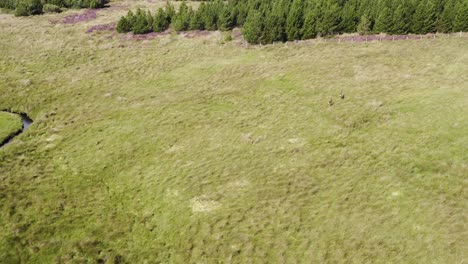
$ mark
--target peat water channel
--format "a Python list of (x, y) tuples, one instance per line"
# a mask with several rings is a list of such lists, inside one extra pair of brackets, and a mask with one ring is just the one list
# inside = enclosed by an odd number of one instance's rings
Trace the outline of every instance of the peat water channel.
[(1, 111), (4, 112), (15, 114), (20, 116), (22, 120), (22, 129), (17, 131), (2, 141), (0, 143), (0, 148), (8, 144), (17, 136), (24, 132), (33, 122), (33, 120), (25, 113), (19, 113), (13, 112), (6, 110)]

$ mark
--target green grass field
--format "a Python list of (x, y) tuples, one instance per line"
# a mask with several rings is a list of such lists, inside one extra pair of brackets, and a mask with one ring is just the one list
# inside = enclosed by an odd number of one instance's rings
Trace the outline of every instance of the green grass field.
[[(126, 8), (99, 11), (97, 19), (73, 25), (53, 24), (49, 21), (77, 12), (21, 18), (0, 13), (0, 107), (27, 112), (35, 122), (29, 129), (0, 151), (0, 263), (342, 263), (465, 263), (468, 259), (467, 201), (468, 163), (468, 37), (440, 37), (433, 40), (417, 40), (363, 43), (325, 43), (319, 40), (276, 45), (243, 47), (235, 40), (222, 45), (223, 34), (218, 33), (192, 38), (172, 34), (141, 42), (112, 32), (84, 33), (90, 26), (117, 21), (120, 16), (136, 6), (159, 6), (163, 1), (111, 2)], [(338, 97), (341, 88), (347, 97), (343, 100)], [(334, 100), (334, 106), (327, 105), (330, 98)]]
[(7, 138), (22, 128), (21, 118), (20, 117), (13, 114), (8, 113), (4, 112), (0, 112), (0, 142)]

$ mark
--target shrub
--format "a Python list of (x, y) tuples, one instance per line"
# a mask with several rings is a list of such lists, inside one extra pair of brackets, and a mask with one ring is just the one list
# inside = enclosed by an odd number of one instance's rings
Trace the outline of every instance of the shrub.
[(158, 11), (153, 19), (153, 26), (152, 24), (153, 31), (158, 32), (162, 32), (166, 30), (169, 26), (169, 22), (167, 19), (167, 17), (165, 11), (161, 8), (159, 8)]
[(28, 16), (32, 15), (41, 14), (43, 6), (40, 0), (18, 0), (15, 12), (15, 16)]
[(73, 4), (72, 2), (73, 7), (80, 8), (94, 8), (92, 9), (104, 7), (109, 1), (110, 0), (73, 0)]
[(47, 4), (52, 5), (54, 5), (60, 7), (69, 7), (72, 5), (67, 5), (67, 3), (63, 0), (47, 0), (45, 5)]
[(83, 1), (81, 0), (68, 0), (70, 1), (69, 6), (69, 7), (76, 8), (81, 8), (83, 5)]
[(231, 34), (229, 34), (225, 36), (224, 40), (225, 42), (229, 42), (233, 40), (233, 39)]
[(301, 0), (293, 0), (292, 5), (287, 17), (286, 26), (286, 31), (288, 40), (292, 40), (301, 39), (301, 29), (303, 25), (303, 1)]
[(135, 16), (135, 21), (133, 25), (132, 24), (132, 29), (134, 34), (143, 34), (148, 33), (152, 31), (152, 24), (150, 24), (149, 16), (151, 18), (151, 14), (147, 15), (146, 12), (145, 12), (140, 9), (138, 9)]
[(175, 9), (174, 6), (169, 3), (169, 1), (166, 2), (165, 11), (166, 15), (166, 19), (170, 25), (171, 21), (172, 23), (173, 16), (174, 18), (176, 11), (175, 13)]
[(227, 31), (232, 29), (234, 27), (235, 23), (235, 19), (233, 11), (231, 6), (226, 5), (220, 14), (217, 27), (221, 30), (223, 31)]
[(203, 19), (202, 21), (201, 11), (200, 13), (197, 9), (191, 17), (189, 25), (189, 29), (194, 30), (203, 30), (204, 28)]
[(263, 30), (263, 18), (260, 12), (255, 10), (251, 10), (248, 15), (245, 23), (243, 27), (242, 32), (246, 40), (250, 43), (256, 44), (260, 43), (261, 37)]
[(59, 13), (61, 12), (61, 8), (59, 6), (51, 4), (44, 4), (43, 7), (43, 12), (46, 13)]
[(118, 23), (116, 27), (117, 32), (122, 33), (126, 33), (132, 31), (132, 26), (129, 21), (125, 16), (122, 16)]
[(0, 8), (6, 8), (4, 9), (14, 10), (16, 7), (16, 0), (0, 0)]
[(188, 29), (189, 27), (191, 16), (193, 12), (193, 10), (189, 9), (185, 1), (183, 1), (179, 8), (179, 12), (173, 17), (172, 22), (175, 30), (178, 31), (183, 31)]

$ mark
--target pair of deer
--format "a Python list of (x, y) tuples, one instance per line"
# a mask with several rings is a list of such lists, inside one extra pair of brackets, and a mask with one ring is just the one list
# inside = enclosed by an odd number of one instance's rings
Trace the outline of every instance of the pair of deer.
[[(341, 99), (345, 99), (345, 96), (342, 90), (340, 90), (340, 97)], [(333, 106), (334, 103), (332, 98), (330, 98), (330, 100), (328, 102), (329, 106)]]

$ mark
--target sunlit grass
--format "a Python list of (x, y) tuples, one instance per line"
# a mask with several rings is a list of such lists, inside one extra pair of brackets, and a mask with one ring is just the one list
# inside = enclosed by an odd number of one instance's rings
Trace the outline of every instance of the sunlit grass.
[(21, 124), (21, 119), (20, 117), (10, 113), (4, 112), (0, 112), (0, 142), (1, 142), (19, 130), (21, 130), (22, 122)]
[[(324, 43), (316, 41), (244, 48), (235, 41), (221, 45), (222, 33), (189, 39), (173, 34), (139, 42), (111, 32), (85, 33), (90, 26), (116, 21), (127, 9), (99, 12), (96, 20), (73, 25), (51, 24), (49, 20), (75, 12), (26, 18), (0, 14), (0, 107), (28, 112), (35, 123), (6, 148), (0, 150), (0, 262), (12, 263), (16, 261), (35, 263), (95, 261), (120, 259), (124, 262), (201, 263), (236, 262), (295, 263), (349, 262), (364, 263), (459, 263), (467, 259), (466, 240), (468, 149), (468, 43), (466, 37), (440, 37), (434, 40), (418, 40), (366, 43)], [(158, 6), (165, 2), (131, 1), (111, 5)], [(338, 98), (341, 88), (345, 94), (345, 100)], [(331, 97), (335, 103), (331, 108), (327, 105)]]

